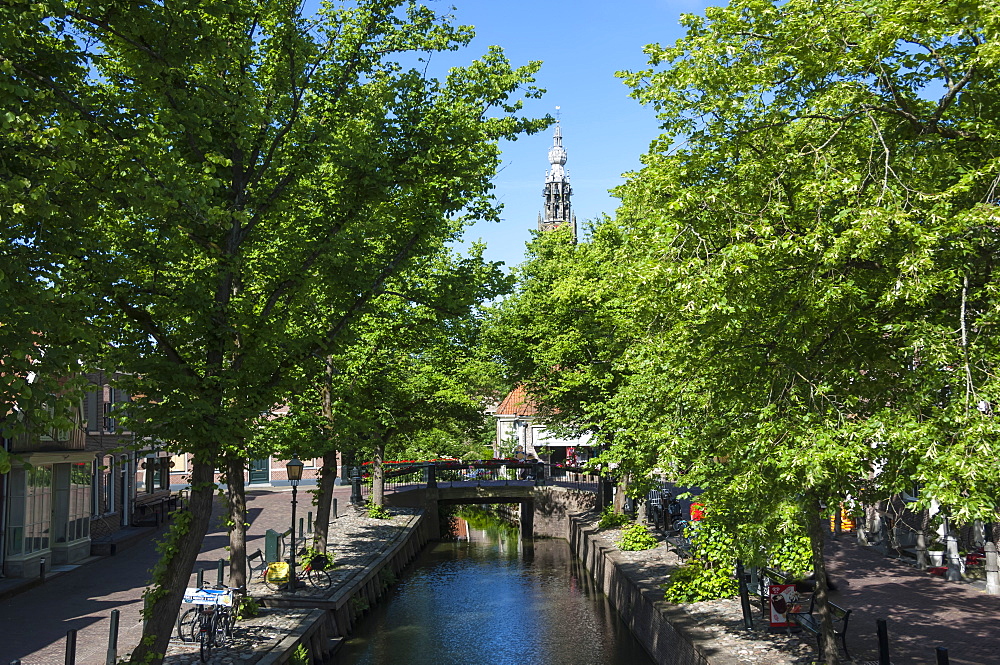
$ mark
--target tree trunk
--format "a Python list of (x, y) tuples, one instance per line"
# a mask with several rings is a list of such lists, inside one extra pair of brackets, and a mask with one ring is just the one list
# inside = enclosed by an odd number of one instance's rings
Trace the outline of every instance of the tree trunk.
[(383, 460), (385, 439), (381, 437), (376, 437), (376, 442), (374, 448), (374, 457), (372, 467), (372, 473), (373, 483), (371, 501), (376, 506), (384, 506), (384, 477)]
[(820, 662), (826, 665), (838, 665), (838, 653), (833, 623), (828, 604), (828, 583), (824, 555), (824, 530), (825, 525), (820, 504), (815, 498), (807, 497), (805, 518), (807, 519), (816, 587), (814, 607), (820, 619), (820, 630), (819, 639), (821, 655)]
[(247, 517), (244, 478), (245, 463), (243, 458), (231, 455), (226, 457), (226, 473), (230, 518), (231, 522), (229, 535), (230, 547), (230, 563), (229, 586), (236, 588), (244, 588), (246, 584), (247, 573), (246, 550), (246, 541)]
[(178, 513), (160, 548), (161, 558), (153, 570), (153, 580), (146, 592), (145, 625), (140, 643), (131, 653), (130, 662), (145, 665), (159, 665), (162, 661), (174, 628), (185, 589), (189, 584), (191, 572), (199, 554), (210, 522), (215, 492), (213, 463), (195, 460), (192, 465), (190, 498), (187, 511)]
[(619, 513), (624, 513), (624, 504), (629, 483), (628, 484), (629, 479), (628, 474), (623, 473), (620, 478), (618, 485), (617, 491), (614, 496), (613, 507), (614, 512)]
[(325, 364), (324, 381), (320, 387), (321, 401), (321, 413), (324, 423), (330, 448), (323, 456), (323, 463), (320, 472), (316, 500), (317, 512), (313, 535), (313, 548), (323, 553), (327, 552), (327, 547), (333, 492), (337, 475), (337, 452), (334, 446), (333, 427), (332, 392), (333, 358), (328, 355)]
[(320, 473), (318, 489), (316, 496), (317, 505), (316, 510), (316, 519), (314, 524), (313, 541), (312, 548), (324, 553), (327, 551), (327, 545), (333, 494), (337, 472), (337, 450), (330, 450), (323, 455), (323, 463)]

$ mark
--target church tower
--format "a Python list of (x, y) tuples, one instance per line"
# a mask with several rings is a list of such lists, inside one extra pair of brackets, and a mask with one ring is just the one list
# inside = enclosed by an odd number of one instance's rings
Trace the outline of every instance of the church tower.
[(546, 175), (543, 196), (545, 200), (544, 209), (544, 216), (539, 213), (538, 222), (538, 231), (551, 231), (565, 224), (571, 225), (571, 232), (575, 242), (577, 234), (576, 216), (572, 214), (570, 201), (572, 190), (569, 177), (564, 168), (567, 160), (567, 154), (562, 145), (562, 136), (560, 123), (557, 119), (554, 134), (553, 144), (548, 151), (548, 158), (551, 166)]

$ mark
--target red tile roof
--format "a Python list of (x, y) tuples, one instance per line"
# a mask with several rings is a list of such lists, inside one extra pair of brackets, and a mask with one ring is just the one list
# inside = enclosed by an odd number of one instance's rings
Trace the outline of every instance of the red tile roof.
[(534, 415), (541, 412), (532, 398), (527, 392), (523, 385), (519, 385), (512, 390), (500, 404), (495, 411), (495, 415), (506, 415), (525, 416)]

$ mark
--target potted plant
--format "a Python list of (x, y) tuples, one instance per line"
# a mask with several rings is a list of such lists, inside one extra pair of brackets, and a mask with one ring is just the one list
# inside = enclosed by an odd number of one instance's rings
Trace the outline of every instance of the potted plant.
[(326, 570), (333, 567), (333, 557), (332, 553), (324, 553), (310, 547), (306, 548), (302, 556), (302, 562), (306, 569), (317, 570)]

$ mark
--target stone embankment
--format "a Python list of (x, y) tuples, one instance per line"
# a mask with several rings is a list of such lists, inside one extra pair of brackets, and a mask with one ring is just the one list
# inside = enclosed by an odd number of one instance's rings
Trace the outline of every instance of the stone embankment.
[[(314, 662), (320, 662), (353, 627), (354, 623), (378, 598), (427, 541), (422, 512), (411, 508), (394, 508), (391, 520), (370, 519), (366, 512), (350, 508), (331, 523), (329, 534), (330, 549), (335, 557), (331, 588), (324, 590), (306, 586), (291, 594), (271, 592), (256, 575), (248, 584), (248, 593), (262, 604), (259, 616), (242, 619), (238, 622), (234, 639), (226, 646), (213, 649), (210, 665), (281, 665), (290, 662), (299, 645), (305, 645)], [(193, 665), (199, 662), (199, 644), (175, 638), (171, 642), (165, 661), (168, 665)]]
[(639, 552), (620, 551), (615, 544), (622, 532), (617, 529), (598, 530), (596, 513), (573, 517), (571, 547), (635, 635), (658, 663), (665, 665), (798, 665), (816, 662), (816, 643), (800, 635), (769, 634), (758, 601), (753, 599), (753, 630), (745, 629), (739, 598), (684, 604), (672, 604), (664, 600), (661, 586), (682, 561), (669, 542), (663, 539), (658, 547)]

